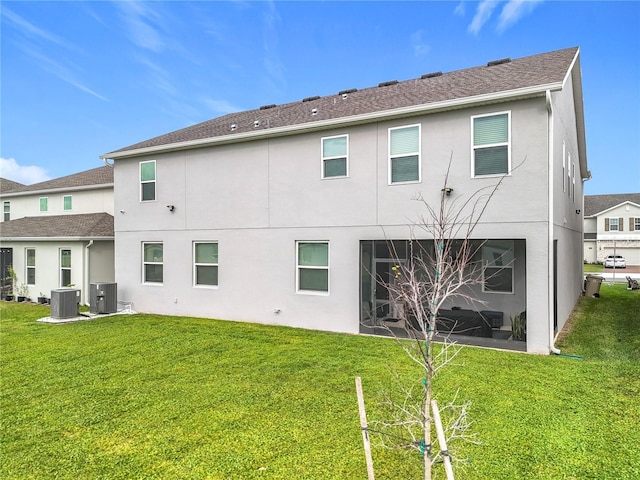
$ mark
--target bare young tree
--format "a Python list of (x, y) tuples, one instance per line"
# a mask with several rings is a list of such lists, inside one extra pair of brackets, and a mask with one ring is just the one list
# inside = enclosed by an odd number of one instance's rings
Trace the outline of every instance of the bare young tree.
[[(437, 315), (444, 305), (455, 299), (471, 304), (478, 303), (471, 287), (484, 281), (480, 258), (483, 241), (474, 238), (474, 232), (490, 201), (501, 184), (503, 177), (494, 184), (476, 191), (468, 197), (452, 196), (452, 189), (448, 186), (449, 168), (445, 176), (438, 206), (431, 206), (421, 195), (416, 198), (425, 213), (411, 227), (411, 238), (406, 261), (395, 262), (390, 280), (381, 280), (389, 293), (389, 302), (394, 304), (404, 320), (404, 335), (399, 335), (390, 328), (386, 328), (396, 339), (410, 359), (421, 367), (424, 375), (420, 382), (408, 387), (397, 379), (401, 398), (399, 402), (386, 395), (383, 402), (387, 419), (372, 422), (378, 444), (390, 448), (414, 449), (420, 451), (424, 460), (424, 480), (430, 480), (434, 464), (444, 458), (457, 459), (434, 438), (432, 404), (434, 399), (433, 382), (439, 370), (453, 362), (461, 348), (450, 341), (449, 332), (456, 327)], [(476, 442), (476, 438), (471, 432), (467, 415), (468, 403), (458, 403), (456, 398), (451, 398), (442, 411), (445, 418), (444, 435), (447, 445), (462, 440)], [(435, 339), (443, 344), (440, 348), (434, 349)], [(393, 250), (393, 242), (388, 242), (389, 248)]]

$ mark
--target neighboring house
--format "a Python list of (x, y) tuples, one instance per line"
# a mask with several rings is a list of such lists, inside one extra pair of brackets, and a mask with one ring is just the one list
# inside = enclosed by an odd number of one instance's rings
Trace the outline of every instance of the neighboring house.
[(113, 282), (115, 277), (114, 266), (113, 189), (113, 169), (108, 165), (75, 174), (27, 186), (4, 179), (0, 179), (0, 199), (3, 205), (4, 215), (0, 224), (0, 242), (2, 254), (2, 274), (6, 277), (7, 266), (12, 266), (17, 274), (17, 285), (27, 285), (30, 299), (35, 300), (42, 292), (49, 298), (51, 290), (72, 284), (82, 290), (83, 302), (88, 304), (89, 286), (91, 282)]
[(606, 256), (615, 254), (624, 256), (627, 265), (640, 265), (640, 193), (625, 194), (593, 195), (584, 196), (584, 260), (589, 263), (603, 262)]
[[(411, 236), (408, 225), (426, 213), (414, 199), (419, 194), (432, 205), (438, 205), (450, 157), (449, 201), (458, 202), (504, 178), (473, 236), (486, 242), (478, 258), (492, 278), (473, 292), (486, 305), (475, 308), (499, 313), (503, 330), (491, 329), (489, 335), (508, 337), (511, 317), (526, 311), (527, 340), (510, 343), (530, 352), (552, 352), (555, 333), (565, 324), (583, 287), (582, 230), (583, 180), (588, 179), (579, 48), (571, 48), (518, 59), (493, 61), (484, 66), (446, 73), (437, 72), (402, 82), (390, 81), (373, 88), (344, 90), (336, 94), (230, 114), (102, 155), (114, 161), (116, 253), (118, 296), (141, 311), (247, 321), (349, 333), (377, 332), (375, 325), (393, 316), (387, 289), (374, 279), (387, 276), (395, 262), (404, 261)], [(425, 248), (433, 248), (433, 238), (415, 231)], [(395, 242), (397, 258), (391, 258), (386, 240)], [(509, 346), (509, 340), (490, 339), (494, 345)]]

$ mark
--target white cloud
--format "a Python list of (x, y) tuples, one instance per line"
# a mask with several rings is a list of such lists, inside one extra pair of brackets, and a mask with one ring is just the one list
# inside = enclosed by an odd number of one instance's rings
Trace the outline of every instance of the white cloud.
[(422, 56), (428, 54), (432, 48), (426, 42), (423, 38), (424, 31), (418, 30), (411, 35), (411, 39), (414, 52), (415, 56)]
[(243, 110), (243, 109), (232, 104), (225, 100), (220, 100), (208, 98), (203, 98), (202, 102), (210, 108), (213, 112), (222, 114), (226, 114), (238, 112)]
[(456, 15), (463, 16), (465, 15), (466, 8), (465, 7), (465, 2), (464, 0), (459, 2), (454, 11), (455, 16)]
[(510, 0), (503, 8), (499, 17), (497, 29), (501, 33), (513, 25), (523, 17), (531, 13), (536, 6), (542, 2), (542, 0)]
[(27, 185), (44, 181), (50, 179), (45, 169), (38, 166), (24, 166), (17, 163), (15, 159), (11, 158), (10, 159), (0, 158), (0, 176), (13, 181)]
[(473, 34), (477, 34), (488, 20), (489, 20), (494, 10), (498, 3), (496, 0), (484, 0), (479, 3), (476, 12), (472, 21), (468, 28), (468, 31)]
[[(160, 19), (159, 15), (145, 4), (138, 2), (127, 2), (117, 2), (123, 15), (125, 23), (127, 27), (131, 41), (138, 46), (155, 52), (159, 52), (163, 50), (165, 45), (161, 35), (151, 23), (158, 23)], [(154, 4), (152, 8), (158, 7)]]

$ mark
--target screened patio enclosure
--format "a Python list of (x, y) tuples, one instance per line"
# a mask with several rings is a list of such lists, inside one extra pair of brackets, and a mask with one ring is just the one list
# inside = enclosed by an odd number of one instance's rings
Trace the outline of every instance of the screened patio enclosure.
[[(463, 289), (464, 296), (448, 298), (436, 314), (436, 328), (438, 337), (447, 337), (459, 343), (522, 350), (526, 350), (526, 241), (519, 239), (486, 239), (469, 241), (466, 245), (460, 240), (451, 240), (451, 257), (447, 260), (455, 265), (457, 253), (465, 246), (472, 252), (472, 259), (465, 269), (471, 280)], [(434, 240), (362, 240), (360, 246), (360, 333), (402, 337), (417, 337), (421, 329), (415, 316), (411, 312), (411, 308), (398, 298), (398, 283), (403, 267), (431, 268), (435, 245)]]

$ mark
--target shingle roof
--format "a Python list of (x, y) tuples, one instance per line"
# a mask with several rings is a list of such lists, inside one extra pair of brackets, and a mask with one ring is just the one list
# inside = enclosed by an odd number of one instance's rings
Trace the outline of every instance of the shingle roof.
[(37, 183), (30, 185), (24, 185), (8, 180), (6, 181), (16, 184), (12, 190), (5, 190), (3, 182), (2, 193), (25, 193), (46, 190), (54, 190), (95, 185), (107, 185), (113, 183), (113, 168), (106, 166), (94, 168), (62, 177)]
[(4, 239), (29, 238), (89, 238), (114, 237), (114, 220), (112, 215), (103, 212), (99, 213), (69, 215), (26, 217), (0, 223), (0, 238)]
[(0, 193), (9, 193), (22, 190), (27, 187), (25, 185), (11, 180), (0, 177)]
[(348, 90), (324, 97), (310, 97), (302, 101), (277, 106), (271, 105), (253, 110), (230, 114), (160, 136), (103, 155), (107, 159), (113, 154), (147, 148), (220, 137), (232, 137), (238, 134), (283, 127), (288, 127), (387, 111), (421, 105), (435, 104), (479, 96), (562, 83), (565, 79), (579, 51), (577, 47), (565, 49), (503, 62), (489, 62), (497, 64), (481, 66), (442, 74), (424, 75), (420, 78), (399, 82), (385, 82), (379, 86), (360, 90)]
[(640, 193), (630, 193), (628, 194), (588, 195), (584, 196), (584, 216), (589, 217), (600, 213), (628, 201), (640, 205)]

